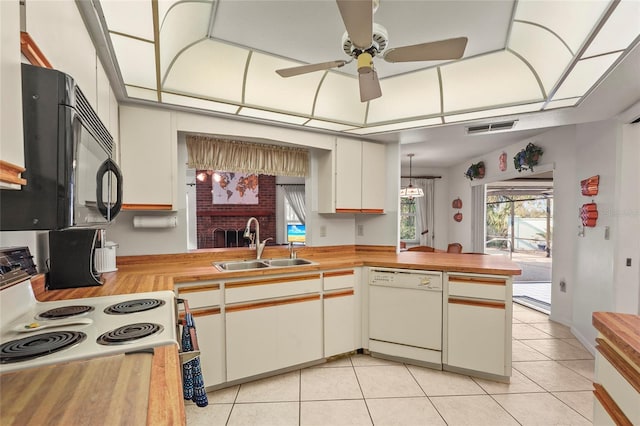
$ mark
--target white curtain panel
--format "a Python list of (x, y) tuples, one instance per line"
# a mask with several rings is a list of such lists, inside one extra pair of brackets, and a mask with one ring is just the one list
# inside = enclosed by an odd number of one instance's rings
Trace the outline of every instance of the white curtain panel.
[(434, 201), (434, 193), (435, 181), (432, 179), (413, 179), (413, 185), (422, 189), (424, 193), (424, 197), (416, 198), (417, 208), (417, 212), (421, 225), (422, 231), (422, 235), (419, 236), (420, 245), (424, 245), (432, 247), (434, 246), (435, 237), (434, 232), (434, 218), (435, 214)]
[(486, 196), (485, 185), (477, 185), (472, 187), (471, 202), (471, 229), (472, 233), (471, 237), (472, 247), (472, 251), (476, 253), (484, 253), (485, 249), (486, 207)]
[(284, 184), (280, 186), (283, 188), (285, 197), (294, 211), (296, 215), (302, 224), (305, 224), (306, 217), (305, 194), (305, 185), (299, 184)]

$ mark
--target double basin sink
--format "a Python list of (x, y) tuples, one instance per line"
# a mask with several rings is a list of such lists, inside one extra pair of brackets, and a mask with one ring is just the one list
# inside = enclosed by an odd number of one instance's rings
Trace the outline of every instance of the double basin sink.
[(260, 259), (262, 260), (255, 259), (239, 261), (213, 262), (214, 266), (221, 271), (230, 271), (247, 270), (268, 268), (281, 267), (286, 267), (308, 265), (315, 263), (307, 259), (297, 258), (282, 258), (280, 259)]

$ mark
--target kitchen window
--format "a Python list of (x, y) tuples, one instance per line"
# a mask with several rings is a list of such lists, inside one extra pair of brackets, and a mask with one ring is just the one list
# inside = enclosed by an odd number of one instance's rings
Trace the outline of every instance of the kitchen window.
[(417, 205), (415, 199), (405, 198), (401, 198), (401, 211), (400, 234), (400, 240), (405, 242), (414, 243), (419, 242), (419, 227), (417, 217)]

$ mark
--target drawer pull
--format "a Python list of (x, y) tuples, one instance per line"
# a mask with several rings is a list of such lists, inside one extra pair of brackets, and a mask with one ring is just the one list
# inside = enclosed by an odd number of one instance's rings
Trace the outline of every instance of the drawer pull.
[(471, 306), (490, 308), (499, 309), (505, 309), (505, 303), (503, 302), (483, 301), (479, 300), (475, 300), (452, 298), (447, 299), (449, 304), (455, 304)]

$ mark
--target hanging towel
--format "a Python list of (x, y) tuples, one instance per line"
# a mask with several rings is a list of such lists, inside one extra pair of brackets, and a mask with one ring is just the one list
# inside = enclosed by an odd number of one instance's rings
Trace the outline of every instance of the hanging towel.
[[(204, 407), (208, 405), (208, 399), (205, 388), (200, 363), (200, 358), (196, 357), (183, 364), (183, 385), (184, 399), (188, 400), (192, 400), (200, 407)], [(192, 314), (187, 311), (183, 325), (182, 340), (182, 352), (188, 352), (194, 350), (194, 339), (197, 341), (195, 326)]]

